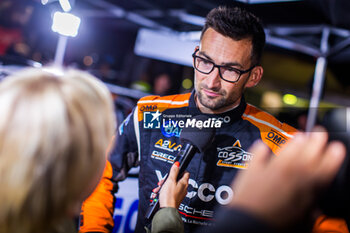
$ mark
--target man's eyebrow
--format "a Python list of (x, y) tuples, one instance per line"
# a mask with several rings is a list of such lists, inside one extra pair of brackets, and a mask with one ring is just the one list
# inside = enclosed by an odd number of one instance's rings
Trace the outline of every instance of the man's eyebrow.
[[(226, 63), (227, 62), (219, 64), (222, 66), (237, 67), (243, 68), (243, 67), (240, 63), (236, 62), (228, 62)], [(197, 53), (202, 56), (203, 56), (209, 60), (209, 61), (214, 62), (212, 58), (204, 52), (200, 51)]]
[(199, 55), (201, 55), (207, 58), (208, 60), (213, 61), (213, 59), (211, 59), (211, 57), (204, 52), (200, 51), (199, 50)]

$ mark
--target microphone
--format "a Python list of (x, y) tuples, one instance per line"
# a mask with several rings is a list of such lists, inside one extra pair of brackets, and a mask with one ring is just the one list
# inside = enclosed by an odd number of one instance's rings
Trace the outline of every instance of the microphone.
[[(182, 176), (189, 164), (196, 152), (200, 152), (200, 153), (204, 152), (211, 143), (214, 137), (215, 133), (215, 128), (212, 127), (204, 128), (203, 127), (199, 128), (195, 127), (191, 128), (187, 127), (188, 128), (183, 128), (180, 137), (180, 141), (183, 146), (182, 148), (176, 157), (174, 162), (178, 161), (180, 163), (179, 170), (179, 174), (176, 180), (179, 180)], [(150, 204), (149, 208), (147, 210), (145, 217), (147, 221), (151, 221), (154, 215), (159, 209), (159, 200), (158, 198), (160, 190), (156, 196)], [(204, 115), (198, 115), (193, 118), (196, 121), (194, 122), (201, 121), (203, 122), (208, 121), (208, 117)], [(164, 179), (163, 185), (164, 184), (168, 176), (168, 173)]]
[(329, 187), (325, 191), (321, 196), (319, 203), (322, 211), (329, 216), (345, 218), (349, 221), (350, 213), (350, 118), (349, 116), (350, 112), (350, 108), (338, 108), (328, 111), (325, 115), (322, 124), (327, 130), (329, 134), (329, 141), (333, 141), (336, 140), (342, 142), (345, 146), (347, 151), (346, 156), (342, 165), (335, 178)]

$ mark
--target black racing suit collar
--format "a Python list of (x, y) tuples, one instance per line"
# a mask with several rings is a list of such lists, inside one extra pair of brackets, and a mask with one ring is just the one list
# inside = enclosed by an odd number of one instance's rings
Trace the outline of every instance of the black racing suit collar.
[(246, 104), (244, 96), (242, 96), (240, 104), (235, 108), (223, 113), (217, 114), (203, 114), (199, 109), (196, 104), (195, 99), (195, 90), (193, 90), (190, 97), (189, 102), (189, 114), (193, 116), (200, 115), (207, 115), (208, 117), (223, 118), (229, 116), (230, 120), (231, 118), (230, 122), (232, 123), (240, 119), (246, 108)]

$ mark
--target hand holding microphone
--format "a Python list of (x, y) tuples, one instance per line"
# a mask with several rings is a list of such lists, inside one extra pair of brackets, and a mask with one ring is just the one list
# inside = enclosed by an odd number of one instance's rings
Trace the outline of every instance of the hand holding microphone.
[[(186, 180), (189, 174), (183, 175), (186, 169), (196, 152), (204, 152), (210, 144), (214, 137), (215, 133), (215, 128), (183, 128), (180, 136), (180, 140), (183, 146), (176, 158), (172, 169), (178, 169), (174, 168), (175, 164), (179, 170), (176, 174), (176, 178), (173, 182), (180, 181), (176, 183), (178, 184), (183, 182), (178, 180), (182, 180), (184, 175)], [(152, 191), (157, 194), (153, 198), (145, 216), (146, 220), (150, 221), (159, 208), (158, 191), (163, 188), (161, 183), (160, 186)], [(199, 115), (195, 117), (196, 121), (202, 121), (204, 122), (208, 117), (203, 115)], [(168, 177), (166, 176), (163, 182), (164, 183)], [(175, 175), (172, 175), (171, 179), (173, 179)], [(185, 188), (185, 193), (187, 190)]]
[(183, 176), (178, 180), (177, 178), (180, 170), (179, 167), (180, 163), (179, 162), (175, 162), (171, 168), (167, 180), (162, 186), (162, 188), (159, 194), (159, 200), (160, 208), (169, 207), (178, 208), (180, 204), (185, 197), (187, 193), (187, 190), (189, 178), (190, 174), (188, 172), (184, 172)]

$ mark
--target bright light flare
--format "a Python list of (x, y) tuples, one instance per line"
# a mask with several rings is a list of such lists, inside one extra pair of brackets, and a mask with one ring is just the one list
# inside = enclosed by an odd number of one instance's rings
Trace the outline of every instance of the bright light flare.
[(48, 2), (48, 0), (41, 0), (42, 5), (46, 5)]
[(65, 12), (68, 12), (72, 9), (70, 4), (68, 0), (59, 0), (59, 2), (62, 8)]
[(63, 72), (62, 68), (54, 66), (47, 66), (49, 67), (44, 67), (42, 70), (49, 73), (53, 74), (57, 76), (63, 76), (64, 74), (64, 70)]
[(67, 36), (75, 37), (78, 33), (79, 26), (81, 21), (80, 18), (74, 15), (69, 13), (55, 12), (53, 18), (52, 31), (57, 32), (62, 35)]

